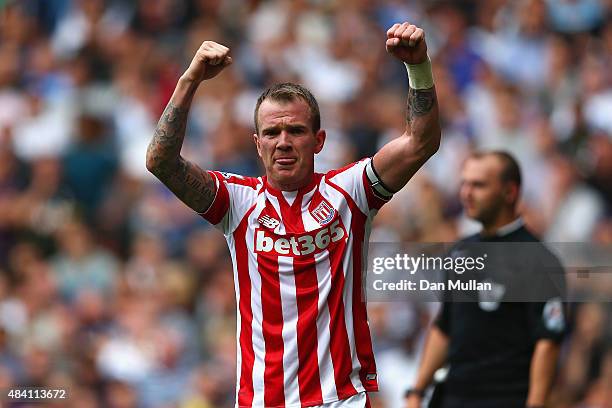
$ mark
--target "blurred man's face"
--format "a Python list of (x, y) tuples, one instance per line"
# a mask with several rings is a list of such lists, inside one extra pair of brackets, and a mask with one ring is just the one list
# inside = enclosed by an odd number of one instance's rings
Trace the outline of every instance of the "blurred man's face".
[(314, 155), (322, 150), (325, 139), (325, 131), (320, 130), (315, 134), (312, 129), (311, 124), (310, 112), (307, 102), (297, 97), (295, 100), (287, 103), (280, 103), (268, 100), (263, 101), (259, 109), (258, 120), (259, 134), (253, 135), (259, 155), (263, 162), (268, 179), (273, 187), (285, 190), (293, 190), (303, 186), (309, 182), (314, 171)]
[(502, 169), (501, 164), (495, 157), (484, 157), (482, 158), (471, 158), (467, 160), (464, 166), (462, 174), (462, 181), (460, 191), (460, 198), (467, 216), (486, 225), (494, 221), (502, 209), (510, 205), (508, 198), (508, 186), (504, 185), (501, 180), (500, 175)]

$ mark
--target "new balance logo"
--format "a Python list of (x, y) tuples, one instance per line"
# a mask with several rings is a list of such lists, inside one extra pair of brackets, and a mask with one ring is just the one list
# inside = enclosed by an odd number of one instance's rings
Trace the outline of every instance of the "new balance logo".
[(298, 236), (280, 237), (270, 234), (267, 230), (257, 229), (255, 236), (255, 253), (273, 253), (277, 255), (291, 255), (296, 256), (307, 255), (319, 252), (328, 248), (330, 244), (343, 239), (346, 235), (344, 228), (340, 224), (340, 220), (336, 220), (331, 226), (325, 228)]
[(258, 218), (258, 222), (264, 226), (271, 229), (275, 229), (280, 223), (281, 222), (267, 215), (263, 215)]

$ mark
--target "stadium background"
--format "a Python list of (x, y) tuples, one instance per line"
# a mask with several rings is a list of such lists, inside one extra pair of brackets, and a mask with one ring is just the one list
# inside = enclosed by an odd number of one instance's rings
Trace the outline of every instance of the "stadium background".
[[(2, 0), (0, 31), (0, 390), (24, 384), (69, 389), (70, 399), (49, 406), (74, 407), (232, 407), (235, 389), (235, 304), (230, 260), (223, 238), (178, 201), (144, 169), (145, 149), (176, 81), (202, 40), (215, 40), (230, 47), (236, 63), (219, 77), (204, 84), (193, 105), (183, 153), (203, 167), (250, 175), (261, 174), (252, 140), (252, 113), (258, 93), (271, 82), (293, 80), (309, 86), (320, 101), (328, 142), (317, 162), (318, 170), (333, 168), (374, 153), (381, 144), (403, 132), (407, 80), (403, 66), (384, 52), (385, 29), (396, 21), (411, 21), (424, 27), (434, 67), (443, 129), (442, 149), (377, 218), (372, 240), (452, 241), (476, 228), (463, 217), (457, 198), (459, 168), (464, 157), (475, 148), (505, 148), (519, 157), (526, 182), (523, 209), (528, 224), (549, 241), (612, 243), (612, 129), (612, 2), (608, 0), (491, 0), (483, 1), (315, 0), (283, 1), (199, 0)], [(610, 303), (585, 303), (572, 306), (571, 333), (562, 349), (560, 370), (553, 392), (553, 407), (603, 407), (612, 400), (612, 331)], [(399, 407), (402, 389), (412, 382), (422, 335), (436, 307), (401, 303), (369, 304), (382, 392), (375, 398), (374, 407)], [(584, 288), (610, 298), (612, 286), (588, 287)]]

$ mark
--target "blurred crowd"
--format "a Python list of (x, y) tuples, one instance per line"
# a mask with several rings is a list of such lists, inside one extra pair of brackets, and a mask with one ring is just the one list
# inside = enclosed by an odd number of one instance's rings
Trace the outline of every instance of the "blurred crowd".
[[(462, 160), (474, 149), (506, 149), (519, 158), (525, 182), (521, 210), (528, 225), (548, 241), (612, 244), (612, 1), (608, 0), (101, 0), (3, 0), (0, 8), (0, 390), (22, 385), (68, 389), (69, 399), (36, 406), (111, 408), (153, 407), (205, 408), (233, 406), (235, 391), (235, 302), (230, 258), (223, 237), (187, 208), (145, 170), (145, 153), (157, 121), (178, 79), (202, 40), (214, 40), (231, 48), (235, 64), (199, 90), (190, 115), (183, 154), (203, 167), (248, 175), (262, 174), (252, 140), (254, 104), (261, 90), (274, 82), (295, 81), (310, 87), (320, 102), (327, 142), (315, 165), (321, 172), (373, 154), (379, 147), (404, 131), (407, 81), (404, 66), (385, 52), (385, 30), (397, 21), (411, 21), (425, 29), (436, 82), (443, 132), (442, 149), (378, 215), (371, 238), (377, 241), (449, 242), (478, 229), (464, 217), (457, 197)], [(564, 344), (551, 407), (609, 408), (612, 400), (612, 318), (610, 302), (571, 304), (570, 334)], [(400, 408), (402, 390), (412, 384), (424, 331), (435, 312), (435, 305), (404, 303), (370, 303), (370, 324), (374, 338), (382, 390), (372, 403), (377, 407)], [(612, 300), (610, 283), (586, 288)]]

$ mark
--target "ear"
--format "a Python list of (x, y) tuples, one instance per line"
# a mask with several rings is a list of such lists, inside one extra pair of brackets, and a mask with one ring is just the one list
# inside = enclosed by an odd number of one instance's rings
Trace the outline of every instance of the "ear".
[(256, 133), (254, 134), (253, 135), (253, 139), (256, 146), (259, 157), (263, 156), (261, 155), (259, 139), (258, 135)]
[(323, 148), (326, 138), (326, 134), (325, 130), (321, 129), (315, 134), (316, 143), (315, 148), (315, 154), (318, 154)]
[(506, 187), (505, 188), (505, 201), (509, 204), (514, 204), (518, 203), (519, 199), (519, 190), (518, 186), (514, 183), (507, 183)]

